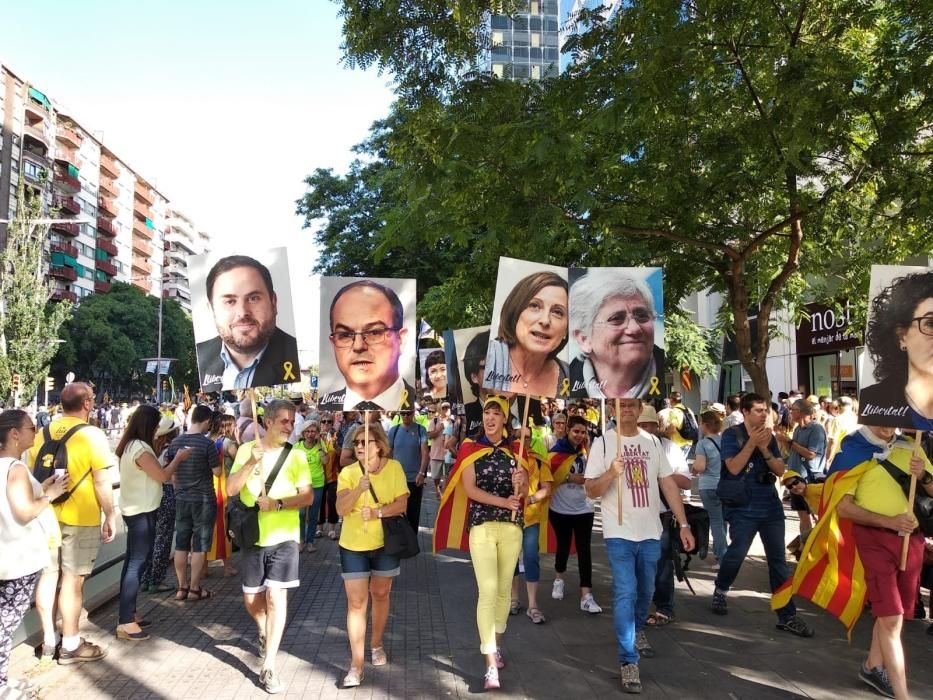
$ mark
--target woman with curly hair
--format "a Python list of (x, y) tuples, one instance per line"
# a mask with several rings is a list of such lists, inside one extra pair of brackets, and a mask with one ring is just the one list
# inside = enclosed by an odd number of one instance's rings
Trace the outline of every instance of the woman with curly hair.
[(905, 427), (909, 425), (919, 430), (933, 430), (933, 270), (900, 276), (871, 300), (871, 314), (866, 335), (866, 346), (874, 364), (874, 376), (878, 383), (861, 390), (859, 422), (872, 425)]

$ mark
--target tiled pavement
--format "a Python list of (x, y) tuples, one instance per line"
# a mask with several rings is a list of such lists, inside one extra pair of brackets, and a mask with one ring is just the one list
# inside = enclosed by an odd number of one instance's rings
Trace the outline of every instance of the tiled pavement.
[[(482, 693), (483, 664), (475, 628), (475, 582), (467, 556), (458, 554), (422, 555), (405, 563), (392, 595), (392, 611), (385, 642), (390, 665), (377, 670), (367, 665), (364, 685), (352, 691), (338, 688), (348, 664), (344, 596), (336, 544), (325, 539), (315, 554), (302, 554), (301, 587), (289, 595), (289, 617), (278, 664), (288, 698), (457, 698)], [(866, 614), (849, 643), (840, 624), (823, 613), (805, 608), (803, 613), (818, 633), (814, 639), (801, 639), (776, 631), (768, 607), (766, 567), (759, 556), (748, 561), (730, 597), (730, 616), (715, 618), (707, 609), (714, 576), (705, 562), (698, 563), (693, 577), (695, 597), (680, 583), (677, 588), (677, 623), (648, 634), (659, 655), (641, 663), (644, 698), (822, 699), (878, 697), (855, 680), (870, 632), (870, 620)], [(116, 601), (92, 613), (82, 633), (110, 649), (105, 661), (78, 666), (38, 668), (23, 647), (14, 654), (14, 676), (28, 674), (41, 685), (44, 698), (157, 698), (238, 699), (267, 697), (256, 681), (260, 662), (256, 655), (255, 630), (242, 605), (237, 579), (222, 579), (218, 568), (206, 583), (216, 597), (199, 603), (176, 603), (170, 594), (140, 596), (140, 611), (155, 622), (150, 642), (135, 643), (115, 641)], [(549, 621), (536, 627), (523, 615), (512, 619), (503, 645), (508, 665), (501, 673), (503, 688), (498, 697), (544, 699), (620, 696), (613, 631), (608, 568), (600, 533), (594, 533), (595, 593), (606, 612), (590, 617), (580, 611), (572, 593), (575, 561), (572, 557), (565, 601), (550, 599), (553, 557), (543, 557), (540, 605)], [(933, 644), (922, 622), (910, 622), (905, 630), (913, 698), (933, 698), (933, 665), (927, 663)], [(435, 502), (426, 489), (423, 523), (433, 522)], [(429, 532), (422, 529), (422, 551), (429, 550)], [(788, 521), (788, 539), (795, 523)]]

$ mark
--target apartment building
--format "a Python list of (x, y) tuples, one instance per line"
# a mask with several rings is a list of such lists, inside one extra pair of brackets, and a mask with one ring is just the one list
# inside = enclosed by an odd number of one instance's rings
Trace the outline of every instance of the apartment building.
[[(53, 283), (53, 298), (77, 302), (91, 294), (108, 292), (113, 280), (132, 283), (155, 297), (162, 293), (161, 279), (164, 262), (164, 234), (168, 216), (168, 199), (102, 142), (100, 138), (33, 85), (0, 64), (0, 204), (1, 220), (15, 217), (17, 187), (22, 179), (28, 196), (41, 199), (43, 214), (54, 220), (50, 227), (48, 246), (48, 273)], [(6, 223), (0, 223), (0, 245), (6, 245)]]
[(558, 75), (559, 66), (559, 32), (558, 21), (559, 5), (558, 0), (530, 0), (514, 15), (491, 15), (489, 19), (489, 47), (480, 58), (480, 70), (498, 77), (519, 80), (537, 80)]
[(192, 220), (182, 212), (176, 209), (169, 209), (167, 224), (165, 230), (165, 243), (164, 292), (165, 297), (175, 299), (187, 312), (191, 313), (191, 295), (188, 260), (193, 255), (202, 254), (208, 250), (210, 243), (208, 233), (197, 230)]

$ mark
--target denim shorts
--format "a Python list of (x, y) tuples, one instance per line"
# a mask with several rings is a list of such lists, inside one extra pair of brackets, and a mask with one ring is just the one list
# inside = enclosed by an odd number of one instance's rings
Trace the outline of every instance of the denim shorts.
[(384, 548), (366, 551), (357, 551), (349, 550), (341, 546), (339, 547), (343, 580), (347, 580), (367, 578), (371, 576), (378, 577), (394, 577), (400, 574), (400, 559), (385, 552)]
[(185, 501), (176, 499), (176, 513), (175, 526), (176, 532), (175, 549), (179, 551), (205, 553), (210, 551), (214, 533), (217, 505), (215, 500)]

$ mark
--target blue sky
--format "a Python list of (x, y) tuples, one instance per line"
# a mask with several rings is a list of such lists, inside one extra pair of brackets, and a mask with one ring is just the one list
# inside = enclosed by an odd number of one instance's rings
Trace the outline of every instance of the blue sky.
[(364, 138), (371, 123), (386, 114), (392, 98), (387, 79), (371, 71), (348, 70), (340, 64), (340, 24), (335, 3), (324, 0), (162, 0), (152, 3), (105, 0), (33, 0), (5, 3), (0, 18), (0, 61), (54, 99), (145, 177), (221, 244), (306, 244), (310, 237), (294, 214), (294, 201), (304, 192), (303, 178), (318, 166), (342, 171), (352, 159), (350, 148)]

